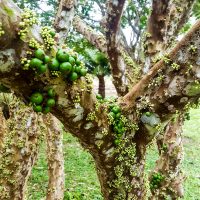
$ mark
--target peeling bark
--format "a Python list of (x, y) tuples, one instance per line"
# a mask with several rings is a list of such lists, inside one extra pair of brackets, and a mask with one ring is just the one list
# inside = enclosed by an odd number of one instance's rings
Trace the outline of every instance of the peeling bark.
[(72, 23), (75, 11), (75, 9), (77, 2), (76, 0), (61, 0), (59, 6), (58, 11), (56, 17), (54, 26), (57, 31), (59, 35), (58, 40), (59, 38), (59, 44), (64, 44), (67, 37), (67, 35), (71, 26), (71, 22)]
[(160, 54), (161, 55), (164, 51), (166, 49), (169, 47), (179, 31), (183, 26), (188, 19), (190, 15), (190, 12), (195, 1), (196, 0), (180, 0), (176, 1), (170, 0), (153, 0), (152, 10), (153, 8), (153, 10), (149, 19), (147, 29), (147, 35), (146, 39), (145, 44), (146, 49), (145, 52), (147, 56), (152, 57), (156, 55), (156, 54)]
[(118, 0), (116, 3), (112, 1), (108, 0), (107, 2), (107, 6), (106, 23), (105, 32), (107, 44), (107, 52), (111, 66), (112, 66), (111, 70), (113, 79), (113, 82), (115, 86), (117, 91), (120, 95), (121, 96), (127, 93), (128, 89), (125, 85), (123, 80), (124, 76), (123, 72), (125, 71), (124, 69), (125, 67), (122, 59), (120, 55), (121, 53), (117, 47), (118, 47), (120, 27), (120, 21), (124, 6), (125, 2), (125, 0)]
[(42, 128), (41, 124), (42, 122), (40, 117), (33, 113), (32, 109), (19, 102), (18, 100), (14, 99), (14, 101), (9, 104), (10, 112), (10, 119), (6, 122), (7, 130), (6, 134), (4, 135), (2, 148), (0, 150), (0, 185), (1, 199), (8, 200), (12, 199), (15, 200), (20, 200), (25, 199), (26, 188), (27, 186), (27, 182), (36, 159), (38, 152), (38, 148), (41, 137)]
[[(156, 173), (158, 172), (161, 173), (163, 177), (164, 175), (164, 179), (159, 187), (160, 188), (153, 188), (151, 189), (152, 193), (152, 195), (151, 199), (161, 199), (170, 198), (174, 200), (179, 199), (177, 198), (183, 197), (184, 193), (182, 182), (183, 182), (185, 178), (181, 170), (181, 162), (183, 158), (182, 133), (182, 129), (183, 121), (182, 117), (179, 116), (175, 121), (170, 121), (164, 133), (163, 143), (161, 147), (160, 146), (161, 152), (161, 156), (160, 154), (159, 160), (156, 161), (156, 166), (153, 172)], [(153, 179), (151, 175), (150, 180)]]
[[(200, 43), (199, 39), (200, 29), (200, 20), (168, 55), (155, 65), (128, 94), (117, 100), (121, 103), (123, 115), (131, 122), (122, 135), (121, 142), (118, 146), (114, 142), (116, 136), (110, 123), (108, 115), (110, 107), (107, 103), (99, 103), (90, 87), (91, 82), (88, 77), (79, 79), (74, 83), (69, 83), (58, 77), (53, 79), (47, 74), (41, 77), (35, 77), (31, 72), (27, 78), (27, 72), (22, 70), (19, 63), (20, 57), (27, 48), (26, 42), (15, 40), (15, 44), (11, 44), (6, 51), (0, 51), (0, 60), (1, 64), (0, 73), (1, 82), (15, 91), (25, 102), (29, 102), (29, 97), (33, 90), (40, 88), (46, 88), (50, 86), (56, 91), (56, 106), (52, 110), (52, 114), (62, 122), (66, 129), (79, 139), (81, 145), (91, 153), (96, 163), (97, 171), (99, 177), (104, 198), (108, 200), (145, 199), (147, 195), (144, 174), (144, 169), (146, 146), (154, 138), (154, 134), (158, 132), (159, 125), (165, 127), (167, 122), (181, 110), (188, 107), (188, 103), (192, 104), (197, 102), (200, 95), (199, 84), (196, 82), (200, 80), (199, 71), (199, 61)], [(147, 121), (143, 113), (148, 110), (154, 113), (154, 121), (148, 126)], [(77, 104), (77, 94), (80, 100)], [(191, 44), (196, 47), (191, 49)], [(153, 124), (156, 120), (157, 124)]]
[[(199, 61), (198, 63), (199, 45), (199, 39), (198, 41), (199, 33), (199, 27), (200, 21), (197, 22), (191, 29), (173, 49), (150, 69), (150, 70), (124, 97), (124, 101), (126, 109), (135, 106), (135, 100), (146, 93), (151, 93), (154, 99), (156, 95), (160, 98), (156, 101), (164, 102), (165, 101), (178, 93), (178, 98), (179, 100), (186, 95), (184, 91), (187, 83), (194, 81), (193, 73), (197, 81), (199, 78), (198, 71)], [(180, 87), (174, 86), (174, 94), (170, 85), (176, 76), (178, 78), (179, 76), (184, 79), (181, 82), (186, 83)], [(160, 75), (164, 75), (166, 82), (162, 80), (156, 84), (150, 84), (155, 78)], [(190, 48), (195, 46), (195, 52)], [(175, 69), (176, 65), (180, 68)], [(179, 90), (182, 89), (182, 91)]]
[(64, 165), (63, 144), (63, 131), (61, 127), (61, 124), (54, 116), (50, 115), (46, 115), (48, 116), (44, 116), (44, 120), (45, 124), (47, 127), (47, 131), (46, 135), (47, 139), (47, 151), (48, 169), (48, 173), (49, 179), (47, 193), (46, 199), (49, 200), (62, 200), (64, 197), (65, 176), (64, 169)]

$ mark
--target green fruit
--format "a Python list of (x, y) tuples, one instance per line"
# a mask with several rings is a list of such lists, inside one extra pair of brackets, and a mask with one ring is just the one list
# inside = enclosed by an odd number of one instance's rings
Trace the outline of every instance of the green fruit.
[[(120, 121), (117, 125), (118, 128), (121, 129), (124, 127), (123, 123)], [(118, 112), (118, 114), (119, 114), (119, 113)]]
[(44, 106), (43, 113), (45, 114), (49, 113), (51, 110), (51, 108), (46, 106), (45, 108)]
[(64, 51), (60, 49), (60, 50), (57, 51), (56, 57), (58, 61), (63, 62), (68, 62), (69, 60), (69, 55)]
[(76, 72), (72, 72), (74, 73), (71, 73), (69, 79), (72, 81), (74, 81), (78, 79), (78, 74)]
[(111, 112), (108, 114), (113, 117), (114, 120), (115, 118), (115, 113)]
[(43, 95), (41, 94), (42, 93), (36, 92), (32, 94), (30, 98), (30, 101), (35, 104), (38, 105), (42, 103), (43, 101)]
[(114, 112), (116, 114), (120, 112), (121, 112), (121, 110), (119, 106), (115, 106), (112, 108), (112, 112)]
[(50, 57), (46, 55), (44, 58), (44, 63), (47, 64), (49, 63), (51, 59), (50, 58)]
[(103, 99), (101, 95), (99, 93), (98, 95), (97, 93), (96, 98), (100, 100)]
[(56, 33), (54, 30), (52, 30), (48, 33), (53, 37), (55, 37)]
[(80, 71), (80, 75), (83, 76), (85, 76), (87, 74), (87, 70), (84, 68), (83, 67)]
[(37, 66), (37, 71), (41, 74), (45, 73), (47, 69), (47, 66), (46, 65), (42, 65), (38, 67)]
[(114, 142), (115, 145), (119, 145), (120, 144), (120, 140), (119, 139), (115, 139)]
[(59, 69), (59, 65), (60, 65), (59, 61), (55, 58), (51, 59), (51, 60), (48, 66), (50, 67), (48, 68), (52, 71), (58, 71)]
[(145, 115), (149, 117), (151, 116), (151, 112), (146, 112)]
[(30, 66), (31, 68), (35, 68), (39, 67), (44, 63), (42, 61), (37, 58), (33, 58), (30, 62)]
[(118, 128), (118, 134), (124, 134), (125, 131), (124, 127), (122, 128)]
[(60, 67), (60, 71), (64, 74), (68, 74), (72, 69), (72, 67), (70, 63), (69, 62), (65, 62), (61, 64)]
[(53, 98), (54, 96), (55, 98), (55, 92), (53, 88), (48, 89), (48, 93), (47, 91), (48, 96)]
[(34, 111), (37, 112), (42, 112), (42, 106), (40, 105), (34, 105), (33, 108)]
[(79, 74), (80, 74), (81, 70), (81, 66), (76, 66), (75, 68), (75, 72)]
[(81, 62), (80, 60), (76, 60), (75, 64), (78, 66), (82, 63)]
[(46, 105), (48, 107), (54, 107), (56, 103), (55, 100), (56, 99), (51, 98), (47, 100)]
[(69, 56), (69, 61), (71, 65), (74, 65), (75, 63), (75, 58), (71, 56)]
[(45, 56), (45, 52), (41, 49), (37, 49), (34, 54), (35, 54), (35, 57), (41, 60), (44, 60)]
[(119, 113), (116, 113), (116, 119), (120, 119), (121, 115), (120, 111)]

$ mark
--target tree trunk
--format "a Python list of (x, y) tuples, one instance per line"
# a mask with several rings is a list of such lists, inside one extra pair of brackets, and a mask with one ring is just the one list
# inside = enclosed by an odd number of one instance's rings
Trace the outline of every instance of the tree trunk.
[[(183, 156), (182, 135), (182, 131), (183, 119), (180, 115), (176, 120), (177, 121), (172, 121), (167, 125), (162, 142), (162, 145), (158, 145), (160, 146), (160, 151), (161, 153), (159, 159), (157, 160), (155, 169), (153, 173), (150, 178), (152, 195), (152, 199), (167, 199), (169, 198), (175, 200), (181, 197), (183, 197), (183, 185), (182, 185), (185, 178), (182, 173), (181, 168), (181, 163)], [(155, 188), (153, 183), (152, 181), (154, 177), (155, 180), (155, 174), (161, 173), (162, 177), (163, 177), (161, 182), (155, 185), (157, 185)]]
[(42, 131), (40, 121), (41, 123), (41, 117), (36, 115), (32, 110), (32, 109), (22, 104), (15, 98), (13, 102), (9, 105), (10, 109), (10, 119), (6, 122), (7, 127), (7, 131), (4, 135), (2, 143), (3, 143), (2, 148), (0, 148), (0, 187), (1, 199), (6, 200), (21, 200), (25, 199), (25, 195), (27, 184), (27, 182), (38, 153), (38, 148), (40, 137)]
[(46, 200), (62, 200), (64, 197), (64, 187), (65, 183), (64, 166), (63, 144), (63, 131), (61, 127), (61, 123), (53, 116), (52, 115), (48, 115), (43, 118), (47, 127), (47, 150), (48, 168), (48, 172), (49, 180), (47, 193)]
[[(96, 132), (96, 147), (89, 146), (89, 150), (94, 158), (96, 165), (96, 169), (99, 179), (103, 196), (105, 200), (129, 200), (136, 199), (145, 200), (147, 197), (147, 181), (145, 177), (144, 171), (145, 161), (146, 148), (144, 144), (135, 143), (134, 139), (135, 131), (133, 131), (132, 134), (126, 132), (120, 144), (118, 145), (113, 145), (113, 141), (106, 135), (102, 136), (100, 132)], [(101, 143), (100, 137), (104, 137), (104, 141), (102, 145)]]
[(105, 82), (104, 75), (98, 75), (97, 78), (98, 76), (99, 84), (98, 92), (104, 99), (105, 97)]
[[(0, 3), (0, 8), (10, 7), (14, 10), (12, 15), (8, 15), (5, 11), (0, 12), (0, 16), (2, 20), (3, 28), (8, 33), (0, 38), (4, 45), (0, 47), (0, 60), (1, 64), (0, 73), (1, 82), (12, 89), (25, 101), (29, 101), (31, 95), (33, 90), (52, 87), (56, 92), (56, 106), (52, 108), (52, 113), (64, 124), (65, 128), (78, 138), (81, 144), (93, 155), (96, 165), (102, 189), (103, 195), (106, 200), (111, 200), (146, 199), (146, 182), (144, 176), (145, 153), (148, 143), (152, 141), (155, 129), (167, 125), (164, 123), (179, 112), (198, 102), (200, 94), (199, 58), (200, 46), (199, 34), (200, 20), (192, 28), (167, 55), (154, 65), (147, 74), (143, 76), (139, 82), (131, 88), (129, 92), (124, 96), (118, 99), (115, 106), (111, 108), (110, 102), (104, 102), (100, 103), (96, 98), (90, 87), (91, 82), (88, 76), (83, 77), (72, 83), (68, 82), (60, 76), (52, 79), (52, 75), (48, 73), (36, 77), (34, 73), (23, 70), (20, 64), (20, 60), (23, 56), (25, 51), (29, 50), (27, 43), (16, 38), (20, 16), (20, 12), (12, 6), (12, 0), (2, 0)], [(124, 130), (122, 134), (118, 134), (114, 129), (114, 125), (118, 124), (119, 118), (124, 124)], [(2, 182), (13, 179), (5, 179), (6, 175), (10, 177), (11, 172), (7, 172), (7, 159), (3, 166), (6, 171), (0, 174)], [(112, 123), (110, 119), (110, 113), (114, 107), (118, 110), (120, 115)], [(121, 18), (113, 19), (112, 13), (118, 12), (109, 12), (108, 17), (116, 29)], [(123, 83), (122, 79), (122, 73), (116, 83), (122, 84), (119, 89), (124, 93), (126, 87)], [(113, 3), (112, 7), (121, 6), (119, 11), (123, 11), (122, 4)], [(109, 51), (111, 55), (114, 51), (110, 51), (117, 46), (110, 40), (112, 47)], [(32, 28), (29, 36), (36, 38)], [(120, 71), (118, 68), (113, 75), (114, 79)], [(16, 147), (16, 151), (17, 159), (22, 151), (18, 152)], [(169, 165), (173, 167), (173, 159), (170, 159)], [(20, 122), (22, 116), (17, 115), (18, 117), (17, 121)], [(9, 142), (10, 150), (14, 144)], [(191, 43), (195, 45), (195, 49), (191, 48)], [(173, 139), (170, 147), (173, 151)], [(41, 36), (37, 34), (39, 42)], [(116, 145), (116, 138), (120, 138)], [(54, 55), (47, 51), (49, 56)], [(11, 192), (16, 192), (15, 187)], [(22, 138), (16, 136), (16, 140)], [(111, 63), (115, 65), (116, 60)], [(14, 171), (19, 171), (16, 167)], [(18, 122), (17, 127), (21, 125)], [(25, 167), (21, 164), (19, 167)], [(31, 139), (35, 139), (32, 135)], [(1, 154), (5, 158), (5, 154)]]

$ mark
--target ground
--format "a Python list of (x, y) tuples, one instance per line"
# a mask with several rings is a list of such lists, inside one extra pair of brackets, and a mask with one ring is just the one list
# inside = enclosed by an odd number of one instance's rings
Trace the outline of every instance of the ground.
[[(65, 200), (102, 200), (99, 183), (95, 171), (94, 162), (88, 152), (84, 151), (79, 145), (77, 140), (70, 135), (69, 133), (65, 133), (64, 139), (65, 169), (66, 176), (65, 180), (66, 184), (65, 196)], [(184, 129), (184, 142), (185, 158), (183, 162), (183, 170), (187, 177), (185, 184), (185, 195), (184, 200), (200, 200), (200, 155), (199, 157), (200, 149), (200, 108), (195, 110), (191, 110), (191, 119), (185, 122)], [(33, 170), (33, 172), (29, 182), (28, 193), (28, 200), (40, 200), (45, 199), (45, 195), (47, 184), (48, 179), (47, 174), (47, 166), (45, 156), (45, 143), (42, 143), (38, 160)], [(157, 158), (156, 148), (153, 143), (149, 148), (147, 159), (147, 170), (152, 169)]]

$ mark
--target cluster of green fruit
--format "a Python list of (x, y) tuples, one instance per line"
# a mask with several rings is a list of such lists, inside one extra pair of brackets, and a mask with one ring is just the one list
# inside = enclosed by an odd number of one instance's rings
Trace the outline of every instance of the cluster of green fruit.
[(42, 113), (46, 114), (50, 112), (52, 107), (54, 107), (56, 103), (55, 98), (55, 93), (54, 89), (50, 88), (49, 90), (48, 88), (48, 91), (43, 93), (39, 92), (35, 92), (31, 95), (30, 99), (30, 103), (31, 102), (33, 106), (33, 110), (36, 112), (44, 112)]
[(158, 172), (158, 173), (153, 174), (151, 178), (150, 187), (152, 190), (155, 189), (156, 189), (161, 186), (161, 182), (164, 180), (164, 176), (162, 175)]
[(121, 141), (122, 136), (125, 132), (126, 131), (125, 127), (125, 123), (123, 121), (121, 117), (122, 116), (121, 113), (121, 109), (118, 105), (114, 104), (112, 104), (108, 107), (110, 108), (109, 116), (110, 116), (112, 120), (111, 119), (112, 123), (112, 129), (115, 134), (115, 139), (114, 141), (115, 145), (119, 145)]
[(35, 12), (34, 12), (29, 9), (25, 8), (23, 13), (21, 15), (22, 19), (21, 17), (21, 22), (19, 23), (20, 29), (18, 33), (18, 35), (22, 37), (23, 38), (25, 37), (28, 32), (29, 27), (33, 26), (34, 24), (38, 24), (38, 20)]
[(0, 22), (0, 37), (5, 34), (5, 32), (2, 27), (2, 22)]
[(55, 45), (55, 41), (54, 37), (56, 36), (56, 32), (51, 28), (47, 26), (46, 26), (42, 28), (41, 33), (42, 38), (43, 38), (46, 49), (49, 50)]
[(78, 59), (77, 60), (77, 56), (72, 56), (68, 54), (68, 53), (61, 49), (58, 50), (55, 58), (50, 58), (49, 56), (45, 55), (44, 51), (41, 49), (37, 49), (34, 54), (35, 57), (30, 61), (30, 68), (35, 70), (38, 72), (36, 73), (42, 74), (46, 72), (48, 68), (54, 75), (58, 74), (62, 74), (65, 77), (70, 79), (68, 80), (74, 81), (78, 79), (79, 77), (84, 76), (86, 75), (87, 71), (83, 66), (82, 62)]

